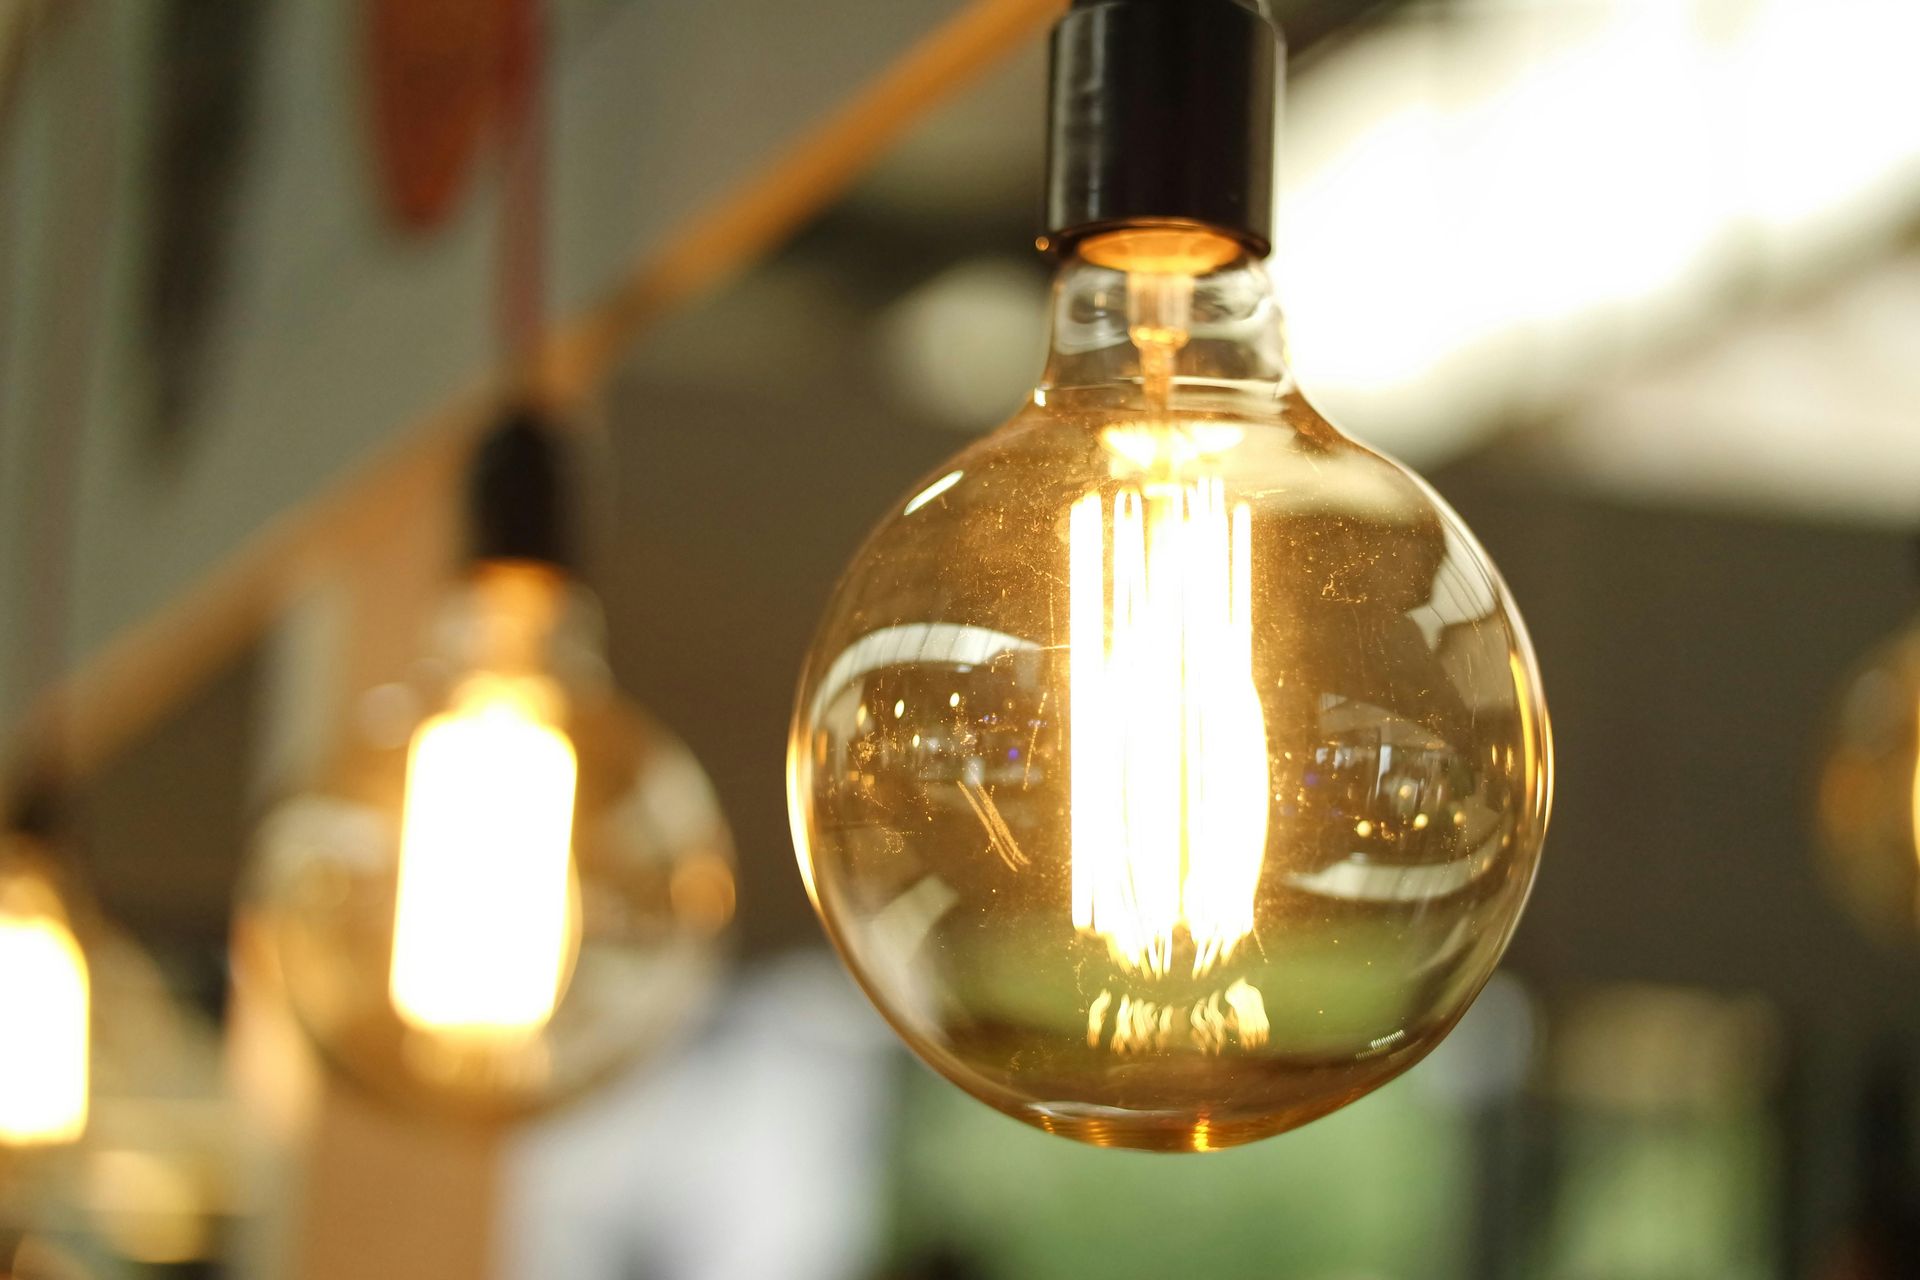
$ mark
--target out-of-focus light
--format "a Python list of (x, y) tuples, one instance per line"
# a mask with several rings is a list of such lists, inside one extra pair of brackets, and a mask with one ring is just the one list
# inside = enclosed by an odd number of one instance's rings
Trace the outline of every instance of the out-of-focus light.
[(145, 1151), (116, 1149), (99, 1152), (89, 1160), (87, 1186), (90, 1206), (105, 1238), (126, 1258), (149, 1265), (176, 1265), (206, 1258), (210, 1242), (203, 1191), (192, 1172), (161, 1156)]
[(32, 1146), (72, 1142), (84, 1132), (88, 1115), (90, 991), (88, 966), (51, 886), (0, 851), (0, 1051), (0, 1146)]
[(958, 431), (981, 432), (994, 425), (1027, 396), (1037, 370), (1034, 352), (1044, 347), (1045, 280), (1012, 258), (990, 256), (964, 261), (936, 275), (889, 309), (879, 321), (884, 370), (903, 398), (938, 425)]
[(1901, 0), (1598, 0), (1590, 4), (1457, 6), (1412, 16), (1330, 54), (1301, 77), (1290, 104), (1283, 176), (1281, 252), (1301, 381), (1372, 441), (1425, 461), (1463, 447), (1513, 408), (1540, 404), (1569, 390), (1602, 360), (1697, 323), (1727, 276), (1789, 281), (1826, 265), (1834, 253), (1897, 228), (1920, 194), (1920, 86), (1903, 57), (1920, 39), (1920, 6)]
[(329, 1065), (405, 1103), (474, 1116), (516, 1116), (559, 1103), (662, 1045), (692, 1017), (717, 975), (719, 935), (735, 908), (729, 840), (706, 777), (680, 742), (618, 696), (606, 675), (594, 606), (558, 563), (511, 555), (480, 560), (442, 614), (421, 683), (401, 699), (382, 689), (381, 700), (425, 718), (403, 735), (385, 712), (350, 720), (359, 732), (314, 791), (290, 799), (267, 819), (235, 946), (236, 965), (280, 992)]
[(1835, 700), (1822, 750), (1816, 808), (1816, 836), (1830, 884), (1862, 929), (1891, 945), (1909, 949), (1920, 934), (1920, 625), (1910, 625), (1871, 653), (1848, 677)]
[(1920, 366), (1911, 357), (1911, 335), (1920, 329), (1920, 257), (1910, 256), (1866, 269), (1805, 305), (1775, 310), (1735, 325), (1711, 343), (1601, 388), (1539, 433), (1529, 446), (1532, 459), (1586, 486), (1637, 501), (1654, 500), (1911, 529), (1920, 518), (1920, 439), (1913, 430), (1912, 406), (1920, 399)]

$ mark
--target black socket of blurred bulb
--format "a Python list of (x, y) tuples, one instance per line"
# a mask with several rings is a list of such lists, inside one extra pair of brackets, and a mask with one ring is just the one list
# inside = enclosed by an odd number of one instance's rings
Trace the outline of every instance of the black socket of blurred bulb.
[(471, 557), (474, 561), (511, 560), (540, 562), (571, 574), (576, 568), (576, 550), (570, 518), (572, 487), (563, 439), (545, 416), (525, 405), (513, 408), (478, 447), (469, 474), (468, 506)]
[(0, 829), (50, 845), (57, 843), (69, 824), (71, 815), (67, 792), (50, 760), (40, 759), (26, 767), (6, 793), (4, 808), (0, 808)]
[(1271, 252), (1276, 112), (1283, 68), (1282, 35), (1263, 5), (1252, 0), (1077, 0), (1052, 29), (1044, 249), (1060, 253), (1087, 235), (1128, 225), (1196, 225), (1232, 235), (1259, 257)]

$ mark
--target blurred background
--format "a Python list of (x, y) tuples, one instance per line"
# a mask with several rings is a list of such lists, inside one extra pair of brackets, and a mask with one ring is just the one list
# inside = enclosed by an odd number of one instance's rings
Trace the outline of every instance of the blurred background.
[[(1690, 1280), (1920, 1276), (1920, 1056), (1913, 867), (1864, 875), (1823, 832), (1847, 801), (1822, 770), (1862, 697), (1914, 732), (1906, 677), (1850, 685), (1861, 659), (1914, 623), (1920, 502), (1920, 7), (1907, 0), (1275, 0), (1290, 46), (1275, 272), (1303, 385), (1352, 434), (1420, 469), (1481, 537), (1526, 611), (1555, 719), (1558, 802), (1541, 878), (1502, 972), (1440, 1052), (1376, 1095), (1290, 1136), (1200, 1160), (1093, 1151), (1034, 1133), (943, 1086), (899, 1048), (829, 954), (792, 864), (782, 757), (798, 665), (832, 581), (885, 505), (1020, 403), (1043, 358), (1048, 263), (1037, 253), (1046, 0), (739, 0), (721, 7), (636, 0), (0, 0), (0, 757), (16, 771), (57, 743), (71, 874), (92, 903), (94, 1115), (78, 1144), (0, 1160), (0, 1264), (23, 1276), (1036, 1277), (1210, 1275), (1332, 1280)], [(600, 597), (616, 680), (692, 748), (732, 825), (737, 889), (724, 977), (669, 1048), (559, 1109), (517, 1124), (460, 1124), (413, 1113), (336, 1077), (234, 957), (261, 820), (314, 773), (349, 702), (416, 652), (453, 564), (463, 459), (503, 391), (531, 379), (568, 408), (590, 481), (583, 578)], [(517, 55), (526, 93), (501, 92), (500, 62)]]

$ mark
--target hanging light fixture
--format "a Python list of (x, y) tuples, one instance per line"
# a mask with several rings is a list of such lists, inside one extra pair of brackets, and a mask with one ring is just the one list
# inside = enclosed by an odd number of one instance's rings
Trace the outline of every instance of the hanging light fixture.
[(409, 685), (372, 690), (353, 719), (354, 739), (319, 790), (286, 804), (267, 821), (250, 898), (292, 1009), (330, 1062), (385, 1094), (471, 1114), (524, 1112), (578, 1092), (668, 1038), (701, 1003), (717, 975), (718, 937), (734, 906), (730, 840), (707, 779), (679, 739), (618, 697), (606, 671), (594, 601), (571, 577), (560, 448), (550, 429), (526, 412), (513, 414), (482, 447), (473, 470), (473, 565), (440, 616), (429, 655)]
[(1075, 3), (1054, 30), (1045, 248), (1057, 256), (1052, 346), (1043, 380), (1011, 422), (936, 470), (892, 508), (838, 583), (805, 666), (788, 750), (791, 818), (805, 884), (844, 960), (898, 1032), (937, 1071), (987, 1103), (1046, 1130), (1101, 1145), (1195, 1151), (1230, 1146), (1297, 1126), (1359, 1097), (1413, 1065), (1455, 1025), (1503, 954), (1533, 879), (1550, 803), (1551, 745), (1532, 649), (1502, 581), (1459, 518), (1415, 475), (1339, 433), (1305, 401), (1286, 367), (1279, 307), (1265, 276), (1279, 51), (1276, 29), (1249, 0), (1098, 0)]
[[(281, 807), (264, 826), (251, 891), (250, 927), (300, 1024), (337, 1069), (393, 1098), (446, 1111), (491, 1117), (524, 1113), (572, 1096), (660, 1046), (706, 1001), (719, 974), (720, 935), (734, 908), (731, 840), (708, 780), (681, 740), (618, 695), (606, 667), (597, 604), (575, 578), (568, 516), (573, 498), (559, 432), (535, 409), (509, 411), (476, 452), (470, 480), (471, 565), (434, 625), (429, 651), (406, 684), (369, 690), (350, 719), (349, 740), (318, 789)], [(542, 4), (511, 5), (499, 72), (502, 178), (496, 312), (502, 363), (536, 381), (544, 329), (545, 51)]]

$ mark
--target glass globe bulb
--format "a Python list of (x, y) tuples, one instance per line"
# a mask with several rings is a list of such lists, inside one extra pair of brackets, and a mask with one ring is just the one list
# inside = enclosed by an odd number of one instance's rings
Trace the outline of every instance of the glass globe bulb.
[(1850, 913), (1868, 934), (1892, 945), (1910, 944), (1920, 929), (1920, 625), (1891, 638), (1863, 660), (1844, 683), (1830, 713), (1819, 771), (1816, 811), (1817, 842), (1828, 881)]
[(1453, 1026), (1497, 965), (1528, 894), (1548, 816), (1551, 748), (1533, 653), (1502, 582), (1463, 524), (1417, 477), (1330, 427), (1300, 395), (1284, 366), (1279, 313), (1261, 266), (1223, 236), (1149, 227), (1091, 238), (1065, 263), (1055, 285), (1053, 348), (1043, 383), (1012, 420), (916, 485), (867, 540), (834, 592), (803, 675), (788, 751), (792, 825), (806, 887), (844, 960), (897, 1031), (937, 1072), (1012, 1117), (1093, 1144), (1175, 1150), (1223, 1148), (1295, 1127), (1361, 1096), (1416, 1063)]
[(590, 604), (555, 570), (529, 562), (485, 563), (440, 620), (433, 656), (412, 686), (385, 686), (364, 696), (354, 719), (353, 740), (319, 789), (282, 804), (264, 824), (236, 951), (240, 963), (261, 962), (326, 1060), (360, 1082), (407, 1102), (480, 1115), (523, 1113), (568, 1097), (626, 1065), (673, 1033), (702, 1004), (718, 974), (720, 933), (733, 912), (732, 842), (707, 779), (680, 740), (614, 694), (601, 658)]

